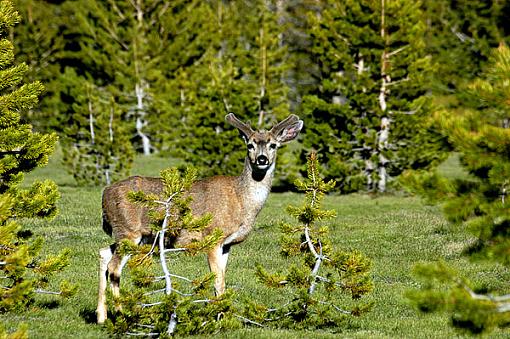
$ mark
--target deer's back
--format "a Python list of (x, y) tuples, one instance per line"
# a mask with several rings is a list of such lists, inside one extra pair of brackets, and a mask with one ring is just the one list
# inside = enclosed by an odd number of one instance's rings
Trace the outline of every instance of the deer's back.
[[(103, 229), (117, 241), (124, 239), (135, 239), (151, 234), (147, 208), (138, 205), (129, 201), (127, 197), (130, 191), (141, 191), (158, 195), (163, 192), (163, 184), (161, 178), (134, 176), (108, 186), (104, 191), (102, 203), (103, 211)], [(193, 215), (197, 217), (210, 213), (213, 217), (211, 225), (201, 233), (182, 232), (177, 239), (177, 244), (184, 244), (194, 239), (199, 239), (208, 234), (215, 228), (219, 228), (223, 230), (225, 237), (235, 232), (246, 216), (241, 211), (243, 202), (237, 191), (237, 177), (217, 176), (195, 182), (190, 191), (193, 198), (191, 205)]]
[(163, 185), (160, 178), (149, 177), (133, 176), (108, 186), (103, 192), (102, 202), (103, 216), (103, 227), (104, 231), (113, 237), (116, 242), (125, 239), (135, 239), (150, 234), (149, 220), (147, 207), (145, 208), (128, 200), (128, 193), (134, 191), (142, 191), (146, 193), (158, 194), (162, 193)]

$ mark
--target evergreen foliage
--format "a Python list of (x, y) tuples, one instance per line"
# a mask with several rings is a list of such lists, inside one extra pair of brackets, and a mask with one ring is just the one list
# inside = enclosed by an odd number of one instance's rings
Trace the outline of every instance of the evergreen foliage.
[[(434, 59), (433, 75), (434, 79), (431, 89), (437, 97), (455, 95), (457, 90), (459, 90), (478, 75), (487, 61), (493, 48), (497, 47), (500, 41), (508, 41), (508, 29), (506, 23), (510, 8), (505, 2), (491, 0), (483, 1), (457, 0), (422, 1), (423, 12), (428, 25), (426, 36), (426, 45)], [(462, 100), (455, 104), (462, 106)], [(445, 97), (440, 100), (445, 102)]]
[[(510, 49), (503, 43), (492, 56), (490, 65), (479, 78), (472, 82), (466, 93), (471, 109), (453, 111), (438, 111), (437, 118), (442, 130), (448, 137), (449, 141), (461, 155), (461, 163), (470, 176), (463, 179), (447, 179), (435, 173), (410, 174), (405, 177), (405, 183), (415, 191), (432, 201), (442, 203), (444, 215), (451, 223), (463, 225), (477, 240), (466, 249), (465, 253), (475, 258), (484, 258), (507, 266), (510, 265), (509, 255), (510, 241), (510, 221), (507, 204), (508, 178), (510, 171), (510, 163), (508, 157), (509, 142), (510, 100), (508, 81), (510, 74)], [(416, 268), (418, 276), (426, 281), (422, 290), (411, 295), (421, 309), (427, 311), (432, 311), (438, 308), (446, 308), (452, 315), (453, 324), (476, 333), (487, 330), (496, 325), (507, 325), (510, 320), (510, 295), (495, 296), (492, 291), (485, 293), (477, 290), (457, 273), (441, 264), (420, 265)], [(449, 289), (442, 288), (440, 283), (450, 285)]]
[[(40, 258), (39, 253), (43, 245), (43, 238), (31, 239), (32, 233), (21, 226), (18, 221), (24, 218), (53, 218), (57, 212), (56, 202), (60, 196), (55, 183), (49, 180), (36, 182), (25, 189), (22, 184), (25, 173), (46, 164), (49, 156), (53, 151), (57, 138), (55, 134), (41, 134), (32, 131), (32, 126), (21, 122), (21, 113), (34, 107), (43, 88), (42, 84), (38, 82), (23, 84), (22, 80), (27, 68), (26, 64), (14, 64), (13, 44), (7, 39), (10, 30), (19, 20), (19, 16), (10, 1), (0, 1), (0, 276), (0, 297), (0, 313), (14, 310), (22, 311), (33, 301), (33, 295), (37, 292), (44, 293), (51, 277), (69, 264), (69, 250), (65, 250), (57, 255)], [(60, 292), (49, 292), (65, 296), (73, 294), (76, 288), (63, 281)]]
[[(148, 153), (158, 149), (198, 166), (205, 175), (238, 173), (242, 164), (243, 153), (229, 129), (226, 138), (216, 138), (226, 127), (220, 118), (231, 110), (262, 128), (287, 115), (289, 111), (306, 113), (307, 129), (304, 145), (296, 143), (285, 152), (281, 152), (275, 185), (287, 188), (295, 177), (295, 163), (304, 170), (306, 150), (314, 146), (320, 153), (325, 175), (338, 181), (337, 188), (345, 192), (361, 190), (385, 190), (385, 179), (398, 176), (403, 169), (427, 166), (442, 158), (442, 141), (427, 120), (431, 100), (455, 107), (464, 105), (462, 99), (455, 96), (457, 88), (476, 74), (486, 62), (490, 48), (508, 37), (506, 21), (510, 7), (502, 1), (436, 0), (411, 3), (407, 1), (345, 1), (340, 4), (325, 0), (259, 1), (127, 1), (48, 1), (16, 0), (23, 18), (23, 25), (12, 34), (21, 60), (29, 64), (28, 80), (41, 79), (47, 86), (41, 107), (25, 111), (22, 116), (38, 129), (52, 129), (61, 133), (74, 109), (75, 99), (67, 86), (70, 67), (96, 86), (108, 90), (116, 98), (122, 121), (128, 121), (131, 141), (135, 148)], [(383, 5), (385, 9), (385, 39), (381, 35)], [(386, 108), (381, 107), (381, 92), (386, 93)]]
[(68, 69), (66, 75), (66, 81), (75, 85), (69, 87), (75, 101), (73, 105), (73, 114), (69, 116), (64, 132), (65, 136), (63, 139), (64, 163), (79, 185), (108, 185), (116, 180), (128, 176), (134, 157), (134, 152), (119, 109), (114, 97), (108, 94), (105, 90), (98, 88), (75, 73), (72, 69)]
[(258, 128), (267, 127), (289, 115), (289, 106), (287, 98), (288, 89), (284, 82), (284, 77), (289, 67), (286, 57), (287, 49), (281, 45), (280, 34), (283, 28), (279, 23), (279, 9), (277, 1), (255, 1), (248, 3), (242, 1), (220, 2), (204, 3), (194, 8), (200, 18), (208, 17), (207, 21), (191, 21), (190, 25), (198, 26), (199, 33), (187, 42), (195, 44), (198, 42), (207, 47), (192, 65), (185, 64), (180, 67), (173, 78), (168, 84), (168, 99), (164, 100), (167, 106), (162, 107), (162, 111), (168, 112), (164, 119), (171, 122), (166, 128), (163, 148), (173, 155), (197, 167), (204, 176), (219, 174), (238, 174), (242, 169), (245, 152), (238, 142), (237, 131), (228, 128), (223, 118), (228, 112), (234, 112), (244, 121), (249, 120)]
[(152, 142), (153, 136), (149, 135), (150, 123), (159, 123), (159, 116), (151, 120), (150, 116), (155, 114), (154, 99), (158, 91), (154, 85), (172, 71), (163, 60), (178, 31), (185, 28), (173, 26), (173, 11), (181, 6), (183, 1), (174, 1), (170, 2), (161, 0), (141, 1), (123, 1), (107, 2), (95, 1), (79, 1), (72, 6), (77, 6), (76, 15), (69, 18), (75, 19), (67, 24), (70, 35), (74, 35), (79, 45), (73, 56), (83, 68), (75, 69), (81, 75), (93, 80), (95, 85), (108, 89), (117, 100), (122, 118), (130, 123), (132, 135), (131, 141), (136, 149), (148, 154), (155, 150)]
[(319, 71), (319, 84), (315, 91), (303, 99), (304, 118), (307, 122), (304, 141), (304, 149), (314, 148), (320, 153), (325, 176), (339, 181), (338, 189), (344, 192), (363, 190), (374, 191), (385, 191), (388, 179), (397, 176), (406, 168), (422, 168), (443, 159), (441, 137), (432, 129), (427, 120), (431, 112), (430, 98), (426, 95), (430, 85), (429, 75), (433, 66), (424, 41), (426, 25), (423, 21), (419, 2), (384, 1), (327, 1), (323, 10), (309, 16), (312, 45), (311, 52)]
[[(231, 290), (218, 298), (211, 295), (214, 276), (210, 274), (194, 279), (173, 274), (168, 270), (167, 259), (176, 260), (175, 256), (167, 257), (173, 253), (182, 252), (188, 256), (206, 252), (216, 245), (222, 237), (222, 232), (218, 230), (214, 231), (202, 240), (193, 242), (181, 248), (171, 248), (172, 239), (183, 230), (192, 231), (200, 231), (209, 225), (212, 219), (210, 215), (193, 218), (189, 205), (192, 199), (188, 192), (196, 178), (197, 171), (188, 167), (184, 172), (172, 168), (161, 171), (161, 177), (164, 183), (164, 192), (159, 196), (149, 195), (142, 192), (130, 192), (130, 199), (150, 208), (151, 223), (155, 236), (153, 245), (137, 246), (125, 241), (121, 246), (124, 253), (134, 255), (129, 264), (133, 270), (135, 279), (133, 290), (123, 294), (119, 301), (123, 308), (112, 321), (108, 320), (107, 327), (112, 334), (130, 334), (166, 337), (174, 335), (214, 333), (222, 329), (239, 327), (241, 323), (234, 314), (233, 295)], [(152, 254), (158, 255), (162, 275), (156, 275)], [(163, 297), (154, 297), (162, 293)]]
[[(324, 194), (333, 189), (335, 181), (324, 182), (320, 175), (317, 155), (313, 153), (308, 157), (307, 170), (307, 181), (296, 181), (297, 188), (305, 193), (305, 201), (301, 207), (289, 206), (288, 213), (297, 219), (299, 225), (282, 224), (281, 254), (287, 258), (300, 257), (300, 263), (291, 265), (286, 273), (270, 274), (261, 264), (257, 265), (257, 277), (270, 288), (287, 288), (291, 290), (292, 300), (278, 307), (261, 312), (261, 305), (252, 305), (247, 312), (247, 317), (262, 323), (268, 322), (275, 327), (310, 329), (336, 327), (345, 322), (347, 315), (358, 316), (368, 311), (372, 305), (360, 303), (359, 299), (372, 291), (373, 285), (370, 275), (371, 261), (360, 252), (335, 249), (328, 236), (329, 230), (323, 222), (335, 216), (335, 211), (321, 209), (321, 204)], [(352, 301), (346, 300), (345, 295), (349, 296)], [(346, 305), (338, 305), (339, 301)]]
[(61, 97), (61, 88), (59, 80), (65, 59), (65, 50), (70, 42), (64, 33), (64, 19), (74, 14), (74, 10), (70, 11), (65, 2), (24, 0), (13, 0), (21, 18), (21, 23), (12, 33), (14, 47), (16, 51), (16, 59), (20, 62), (26, 63), (29, 68), (25, 74), (25, 81), (32, 82), (38, 80), (44, 83), (45, 91), (40, 95), (40, 104), (28, 110), (21, 112), (23, 119), (30, 122), (37, 131), (60, 130), (60, 123), (65, 106)]

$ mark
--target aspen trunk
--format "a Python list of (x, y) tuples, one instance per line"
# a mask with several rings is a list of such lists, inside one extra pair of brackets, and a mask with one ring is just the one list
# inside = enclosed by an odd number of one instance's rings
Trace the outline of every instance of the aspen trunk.
[(141, 138), (142, 144), (143, 154), (148, 156), (151, 152), (151, 148), (152, 148), (150, 140), (148, 136), (144, 133), (143, 129), (147, 124), (145, 119), (146, 113), (144, 110), (144, 105), (143, 100), (145, 96), (145, 91), (143, 87), (139, 82), (135, 86), (135, 92), (137, 100), (137, 104), (136, 107), (137, 109), (135, 126), (137, 135)]
[(386, 117), (387, 103), (386, 99), (387, 95), (387, 85), (391, 82), (391, 78), (387, 73), (387, 66), (389, 62), (389, 56), (386, 50), (387, 38), (385, 28), (385, 4), (386, 0), (381, 0), (381, 37), (385, 46), (381, 58), (381, 70), (380, 74), (381, 78), (381, 83), (379, 97), (379, 102), (380, 108), (383, 114), (381, 119), (380, 128), (377, 139), (378, 139), (376, 144), (377, 150), (375, 150), (378, 156), (379, 163), (378, 164), (378, 180), (377, 187), (378, 191), (383, 192), (386, 190), (387, 173), (386, 166), (389, 161), (383, 154), (382, 151), (387, 148), (389, 136), (390, 119)]

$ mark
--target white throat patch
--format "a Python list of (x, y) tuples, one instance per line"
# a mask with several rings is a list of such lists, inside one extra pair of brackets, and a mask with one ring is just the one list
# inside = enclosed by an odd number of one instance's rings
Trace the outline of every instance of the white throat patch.
[[(263, 181), (259, 182), (253, 181), (250, 182), (249, 192), (250, 196), (250, 201), (256, 205), (263, 205), (268, 196), (270, 189), (271, 183), (270, 185), (270, 180), (272, 180), (272, 173), (274, 170), (275, 163), (272, 163), (266, 173), (266, 177)], [(269, 185), (267, 181), (267, 180), (269, 180)]]
[(254, 203), (259, 204), (264, 203), (268, 196), (269, 192), (269, 190), (267, 186), (260, 184), (255, 187), (254, 186), (251, 192), (251, 199)]

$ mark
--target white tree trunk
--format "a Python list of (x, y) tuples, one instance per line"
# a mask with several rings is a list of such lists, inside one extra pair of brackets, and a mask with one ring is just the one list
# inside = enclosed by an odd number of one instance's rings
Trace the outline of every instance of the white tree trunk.
[(263, 106), (264, 99), (266, 95), (267, 77), (267, 54), (265, 38), (265, 33), (263, 24), (259, 31), (259, 37), (261, 45), (260, 47), (261, 73), (260, 85), (259, 104), (259, 108), (258, 127), (261, 128), (263, 124), (265, 115), (266, 114), (264, 104)]
[(389, 161), (382, 153), (381, 151), (387, 148), (388, 144), (389, 135), (390, 129), (389, 130), (390, 123), (390, 119), (384, 116), (381, 120), (381, 129), (378, 136), (379, 161), (379, 166), (378, 173), (379, 177), (378, 186), (378, 190), (381, 192), (385, 192), (386, 188), (387, 178), (388, 177), (386, 169), (386, 165)]
[(137, 135), (141, 138), (142, 144), (143, 154), (148, 156), (151, 152), (152, 146), (149, 137), (143, 132), (143, 128), (147, 126), (147, 123), (145, 119), (146, 114), (144, 105), (143, 101), (145, 97), (145, 91), (143, 85), (138, 82), (135, 86), (135, 93), (137, 100), (136, 120), (135, 125)]
[(385, 4), (386, 0), (381, 0), (381, 37), (385, 46), (381, 58), (381, 83), (379, 97), (379, 102), (380, 108), (383, 114), (380, 125), (380, 130), (378, 134), (377, 147), (378, 161), (379, 159), (378, 170), (378, 174), (379, 178), (377, 187), (380, 192), (386, 192), (387, 175), (386, 166), (389, 161), (383, 154), (382, 151), (386, 149), (388, 145), (390, 120), (388, 117), (384, 116), (387, 109), (387, 87), (391, 80), (390, 76), (387, 73), (387, 66), (389, 62), (389, 56), (386, 50), (386, 42), (385, 19)]
[(95, 135), (94, 124), (93, 109), (91, 100), (89, 99), (88, 103), (89, 119), (89, 125), (91, 140), (91, 144), (94, 145), (95, 143)]

